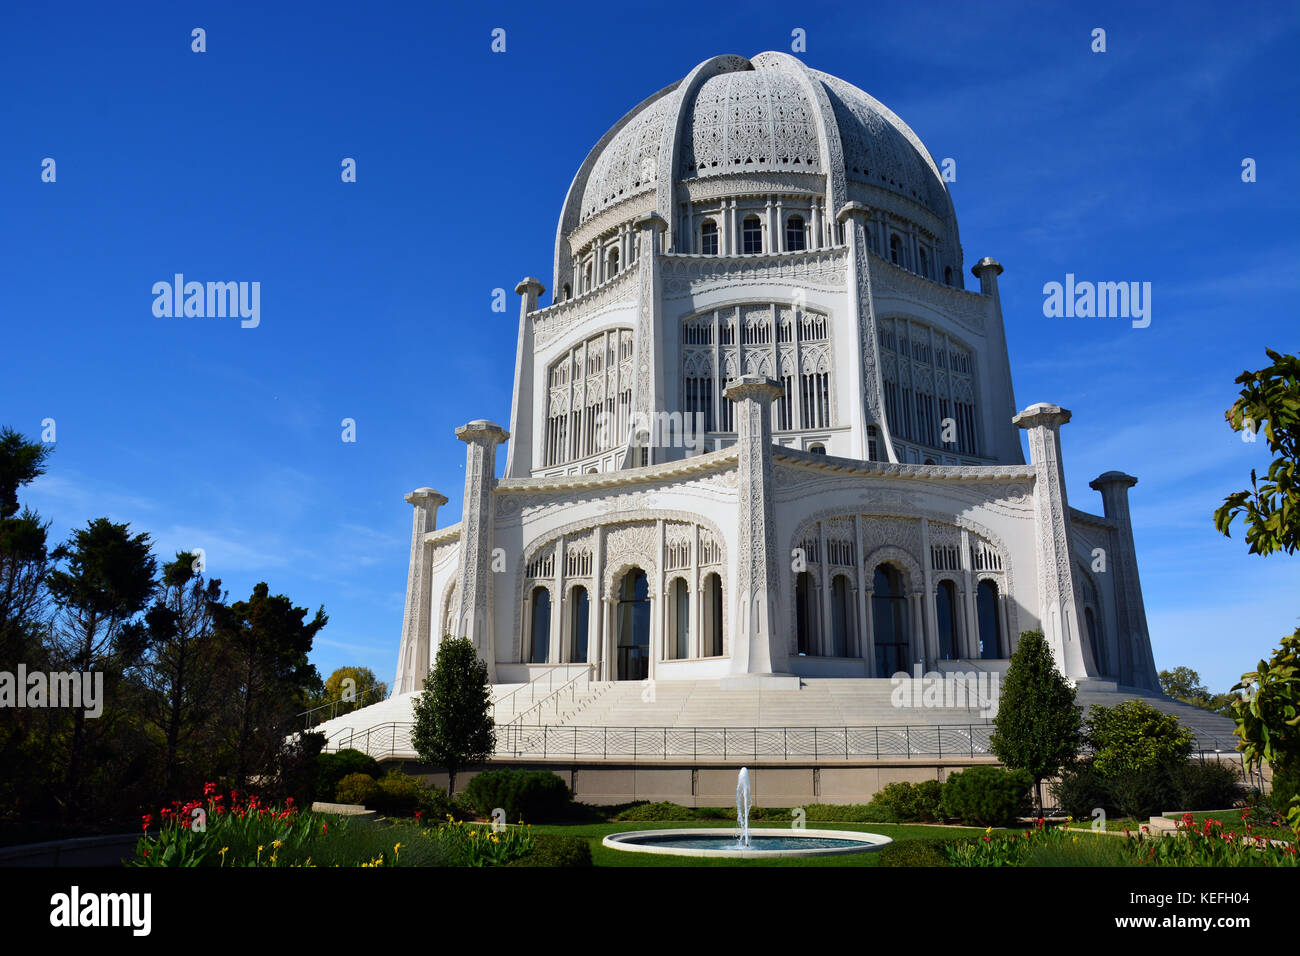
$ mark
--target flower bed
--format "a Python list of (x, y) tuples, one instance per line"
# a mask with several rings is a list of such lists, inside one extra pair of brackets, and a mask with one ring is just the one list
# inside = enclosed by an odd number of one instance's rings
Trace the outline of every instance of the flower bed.
[[(143, 834), (138, 843), (133, 866), (221, 867), (402, 866), (499, 866), (530, 853), (535, 846), (528, 828), (459, 823), (451, 819), (436, 828), (422, 825), (419, 813), (415, 822), (380, 822), (352, 817), (334, 817), (297, 809), (290, 798), (283, 806), (267, 806), (254, 795), (242, 800), (240, 793), (232, 792), (228, 801), (211, 783), (205, 787), (205, 800), (175, 801), (172, 806), (142, 817)], [(158, 822), (156, 834), (148, 832)]]

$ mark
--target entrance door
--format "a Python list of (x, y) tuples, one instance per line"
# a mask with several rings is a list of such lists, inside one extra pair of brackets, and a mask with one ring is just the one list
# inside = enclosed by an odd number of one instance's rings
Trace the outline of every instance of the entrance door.
[(632, 569), (625, 574), (620, 585), (618, 609), (618, 633), (617, 680), (645, 680), (649, 674), (650, 603), (648, 597), (648, 581), (644, 572), (639, 569)]

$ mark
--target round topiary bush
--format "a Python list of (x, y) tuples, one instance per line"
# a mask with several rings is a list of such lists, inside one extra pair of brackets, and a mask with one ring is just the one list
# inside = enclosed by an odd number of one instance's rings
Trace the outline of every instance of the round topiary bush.
[(375, 780), (367, 774), (361, 773), (353, 773), (342, 778), (339, 782), (336, 789), (336, 798), (339, 803), (366, 805), (371, 803), (379, 792), (378, 786)]
[(514, 823), (522, 819), (531, 823), (539, 823), (564, 818), (571, 804), (572, 793), (560, 777), (549, 771), (537, 771), (502, 769), (485, 772), (474, 777), (464, 789), (463, 798), (482, 818), (490, 817), (496, 808), (505, 810), (506, 822)]
[(342, 778), (351, 774), (364, 774), (376, 779), (381, 775), (380, 765), (373, 757), (354, 749), (345, 749), (332, 753), (321, 753), (317, 755), (316, 798), (323, 801), (337, 800), (337, 787)]
[(969, 825), (988, 826), (1006, 826), (1014, 823), (1018, 815), (1029, 810), (1029, 794), (1033, 780), (1027, 772), (988, 766), (976, 766), (950, 775), (943, 786), (941, 804), (945, 816), (956, 818)]
[(391, 771), (376, 781), (376, 791), (368, 807), (390, 816), (412, 816), (419, 807), (426, 788), (419, 779), (396, 770)]

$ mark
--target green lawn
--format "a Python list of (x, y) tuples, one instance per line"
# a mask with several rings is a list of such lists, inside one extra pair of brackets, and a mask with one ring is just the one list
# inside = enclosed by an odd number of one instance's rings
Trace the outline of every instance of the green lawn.
[[(628, 822), (564, 825), (534, 825), (533, 832), (586, 838), (590, 845), (594, 865), (617, 867), (744, 866), (875, 866), (878, 861), (878, 851), (817, 857), (790, 857), (782, 859), (750, 860), (735, 858), (701, 858), (620, 851), (603, 846), (601, 840), (610, 833), (651, 829), (694, 828), (726, 828), (726, 822), (693, 820), (678, 822), (659, 821), (649, 822)], [(982, 832), (978, 830), (916, 825), (846, 823), (814, 823), (809, 821), (809, 829), (845, 830), (875, 833), (890, 837), (896, 841), (915, 839), (950, 839)], [(751, 822), (751, 829), (789, 829), (788, 825), (777, 823)]]

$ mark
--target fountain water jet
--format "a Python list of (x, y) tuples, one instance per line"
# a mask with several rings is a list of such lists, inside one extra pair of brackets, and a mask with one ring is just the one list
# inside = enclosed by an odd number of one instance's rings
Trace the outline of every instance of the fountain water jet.
[(749, 773), (747, 767), (742, 767), (739, 773), (736, 792), (738, 849), (747, 850), (751, 847), (749, 827), (749, 815), (752, 804)]

